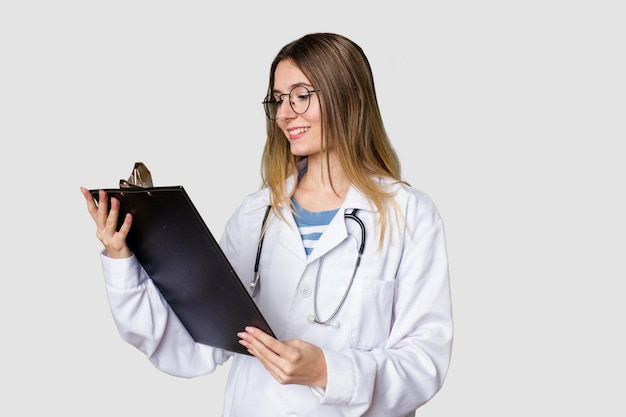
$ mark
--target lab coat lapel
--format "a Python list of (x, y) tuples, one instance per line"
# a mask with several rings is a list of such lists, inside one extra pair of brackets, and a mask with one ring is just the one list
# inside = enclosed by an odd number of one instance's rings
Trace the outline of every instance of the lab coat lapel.
[(306, 263), (306, 255), (301, 237), (299, 231), (292, 214), (289, 208), (282, 207), (282, 213), (287, 222), (279, 221), (277, 222), (278, 230), (278, 242), (288, 251), (294, 255), (297, 259), (303, 263)]
[(348, 235), (345, 217), (345, 213), (350, 213), (353, 209), (366, 210), (375, 210), (370, 207), (369, 201), (366, 196), (359, 191), (355, 187), (350, 187), (343, 204), (333, 219), (316, 244), (314, 249), (307, 262), (311, 263), (331, 250), (341, 243)]
[[(277, 242), (298, 259), (302, 264), (306, 264), (306, 255), (300, 235), (292, 213), (289, 207), (281, 206), (281, 212), (286, 222), (278, 219), (273, 219), (278, 227), (277, 238)], [(293, 191), (296, 184), (296, 175), (292, 175), (287, 178), (285, 188)]]
[(347, 231), (344, 216), (344, 210), (340, 209), (335, 216), (316, 244), (312, 252), (309, 256), (308, 261), (313, 262), (335, 247), (345, 239), (347, 235)]

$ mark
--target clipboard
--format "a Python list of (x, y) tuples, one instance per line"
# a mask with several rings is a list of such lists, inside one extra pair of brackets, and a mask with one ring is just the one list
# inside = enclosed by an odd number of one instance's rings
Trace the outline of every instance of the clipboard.
[[(129, 212), (133, 215), (133, 222), (126, 242), (185, 327), (196, 342), (224, 349), (236, 353), (249, 354), (245, 348), (239, 344), (237, 334), (248, 325), (254, 326), (276, 337), (202, 218), (182, 185), (166, 187), (104, 189), (110, 197), (116, 197), (120, 203), (119, 230), (125, 214)], [(98, 190), (94, 189), (89, 191), (98, 201)]]

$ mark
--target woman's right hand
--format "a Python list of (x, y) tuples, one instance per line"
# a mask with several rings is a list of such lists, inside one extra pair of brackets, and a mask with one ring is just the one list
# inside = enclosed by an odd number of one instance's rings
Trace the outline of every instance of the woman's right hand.
[(99, 190), (99, 197), (97, 203), (88, 189), (81, 187), (81, 192), (85, 198), (89, 213), (96, 224), (96, 236), (104, 246), (109, 257), (114, 258), (127, 258), (134, 255), (126, 243), (126, 239), (132, 224), (132, 216), (129, 212), (125, 216), (124, 221), (118, 232), (117, 228), (120, 204), (116, 198), (111, 198), (110, 203), (111, 207), (109, 211), (109, 201), (108, 194), (103, 190)]

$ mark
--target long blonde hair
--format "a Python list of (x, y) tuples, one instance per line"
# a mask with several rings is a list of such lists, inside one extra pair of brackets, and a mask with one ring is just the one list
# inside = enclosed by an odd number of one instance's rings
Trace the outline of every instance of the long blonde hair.
[[(313, 33), (296, 40), (283, 47), (272, 62), (269, 76), (268, 95), (273, 91), (275, 70), (279, 62), (286, 60), (298, 67), (322, 96), (320, 100), (323, 136), (322, 148), (326, 149), (328, 138), (333, 138), (334, 149), (345, 173), (354, 186), (369, 197), (380, 213), (380, 240), (382, 241), (386, 228), (390, 202), (395, 206), (392, 194), (381, 186), (376, 177), (386, 178), (402, 183), (400, 162), (385, 130), (378, 104), (372, 71), (368, 60), (360, 46), (343, 36), (331, 33)], [(297, 163), (303, 158), (291, 153), (289, 144), (283, 133), (274, 121), (267, 119), (267, 138), (263, 153), (261, 170), (263, 186), (270, 188), (272, 210), (279, 214), (278, 205), (290, 205), (291, 190), (286, 189), (285, 179), (296, 172)], [(329, 170), (329, 164), (327, 159), (324, 167)]]

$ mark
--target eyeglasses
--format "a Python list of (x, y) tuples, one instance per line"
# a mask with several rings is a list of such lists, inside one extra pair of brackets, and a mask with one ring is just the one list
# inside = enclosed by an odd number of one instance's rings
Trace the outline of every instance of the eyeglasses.
[(294, 113), (298, 114), (302, 114), (306, 112), (310, 105), (310, 98), (313, 93), (321, 91), (319, 90), (310, 90), (303, 86), (296, 86), (287, 94), (269, 94), (262, 103), (267, 117), (271, 120), (276, 120), (278, 110), (284, 101), (283, 97), (288, 95), (290, 106)]

